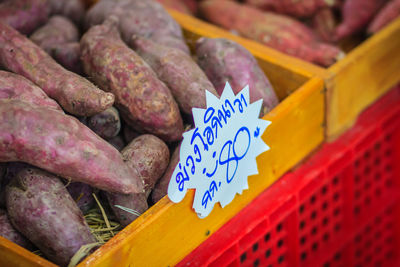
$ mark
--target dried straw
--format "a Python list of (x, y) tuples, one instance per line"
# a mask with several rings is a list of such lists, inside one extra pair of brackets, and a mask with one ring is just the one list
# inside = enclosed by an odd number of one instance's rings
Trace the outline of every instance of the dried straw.
[(88, 224), (91, 229), (91, 231), (98, 241), (103, 244), (107, 242), (110, 239), (118, 232), (123, 229), (119, 223), (109, 220), (107, 215), (103, 207), (95, 194), (93, 196), (98, 206), (88, 211), (88, 212), (84, 217)]

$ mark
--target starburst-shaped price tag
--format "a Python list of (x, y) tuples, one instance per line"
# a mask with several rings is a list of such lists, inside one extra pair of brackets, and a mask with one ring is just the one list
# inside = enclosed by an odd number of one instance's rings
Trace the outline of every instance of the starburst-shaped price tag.
[(260, 137), (271, 122), (259, 118), (262, 100), (249, 104), (249, 87), (247, 86), (235, 96), (230, 86), (227, 82), (223, 92), (219, 99), (206, 90), (207, 109), (193, 108), (193, 115), (195, 128), (183, 134), (183, 139), (180, 150), (180, 160), (171, 177), (168, 190), (168, 196), (173, 202), (178, 203), (183, 199), (188, 189), (195, 189), (193, 207), (200, 218), (207, 217), (217, 202), (223, 207), (230, 203), (237, 193), (241, 194), (244, 189), (248, 189), (247, 177), (258, 173), (256, 157), (269, 148)]

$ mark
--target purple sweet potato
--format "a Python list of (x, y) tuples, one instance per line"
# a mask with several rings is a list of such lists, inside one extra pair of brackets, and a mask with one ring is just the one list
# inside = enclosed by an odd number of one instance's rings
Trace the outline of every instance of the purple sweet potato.
[(148, 195), (160, 177), (161, 177), (168, 165), (170, 156), (168, 146), (160, 139), (153, 135), (145, 134), (136, 138), (127, 145), (121, 152), (127, 164), (137, 171), (139, 175), (143, 180), (146, 195)]
[(143, 186), (142, 181), (135, 171), (123, 161), (122, 155), (113, 147), (94, 133), (77, 119), (73, 117), (45, 107), (39, 107), (17, 100), (0, 100), (0, 147), (0, 162), (21, 161), (34, 165), (73, 181), (80, 181), (105, 190), (123, 193), (136, 193), (143, 192)]
[(253, 7), (225, 0), (206, 0), (200, 3), (200, 8), (205, 17), (210, 21), (229, 30), (234, 30), (243, 36), (254, 40), (287, 54), (312, 62), (325, 66), (329, 66), (344, 56), (343, 52), (335, 46), (319, 42), (310, 28), (298, 21), (289, 17), (269, 12), (264, 12)]
[(227, 39), (219, 38), (204, 38), (199, 39), (196, 43), (196, 54), (199, 66), (203, 69), (207, 76), (214, 85), (218, 93), (221, 95), (227, 81), (228, 81), (236, 95), (241, 90), (247, 85), (249, 85), (250, 95), (250, 101), (253, 102), (263, 98), (263, 107), (264, 113), (268, 112), (274, 108), (279, 102), (275, 92), (265, 74), (259, 66), (256, 60), (252, 54), (242, 46), (235, 42)]
[(297, 1), (289, 0), (246, 0), (245, 2), (256, 7), (267, 10), (296, 17), (309, 17), (316, 13), (318, 9), (331, 6), (334, 4), (334, 0), (295, 0)]
[(96, 134), (105, 139), (111, 138), (116, 136), (120, 132), (121, 124), (118, 109), (111, 107), (106, 110), (102, 112), (92, 116), (88, 120), (88, 127), (92, 129)]
[(79, 39), (79, 32), (77, 28), (72, 21), (65, 17), (61, 16), (52, 16), (46, 24), (36, 30), (30, 37), (31, 40), (49, 54), (52, 55), (52, 50), (55, 45), (62, 44), (70, 42), (77, 42)]
[(151, 194), (152, 199), (153, 203), (157, 202), (165, 196), (168, 192), (168, 188), (171, 177), (180, 159), (180, 144), (179, 146), (175, 148), (174, 152), (173, 152), (168, 166), (162, 177), (161, 177), (155, 185), (155, 186)]
[(71, 43), (67, 43), (55, 45), (53, 48), (52, 53), (53, 58), (61, 65), (68, 70), (73, 72), (79, 74), (83, 73), (83, 69), (82, 62), (80, 58), (81, 54), (80, 53), (80, 44), (77, 42), (73, 42)]
[(170, 89), (182, 112), (188, 114), (192, 114), (192, 108), (207, 108), (205, 89), (217, 96), (219, 96), (212, 84), (202, 70), (190, 56), (180, 50), (158, 44), (148, 39), (137, 36), (132, 38), (131, 46), (151, 67), (156, 73), (160, 80), (164, 82)]
[(335, 33), (336, 23), (335, 17), (332, 9), (330, 8), (323, 8), (316, 12), (312, 19), (312, 27), (314, 31), (321, 39), (322, 40), (326, 42), (333, 42)]
[(198, 9), (198, 4), (199, 0), (177, 0), (184, 3), (189, 9), (193, 14), (196, 14)]
[(151, 133), (167, 141), (174, 141), (182, 139), (183, 125), (178, 106), (169, 90), (164, 83), (159, 80), (153, 70), (132, 50), (120, 39), (117, 27), (116, 17), (110, 17), (106, 22), (101, 25), (93, 26), (81, 39), (81, 51), (84, 70), (92, 79), (96, 84), (104, 90), (114, 92), (116, 99), (116, 105), (125, 121), (134, 129), (142, 133)]
[(0, 99), (10, 99), (19, 100), (33, 104), (39, 106), (46, 107), (63, 112), (59, 105), (53, 100), (47, 96), (43, 90), (24, 77), (7, 71), (0, 71)]
[(82, 116), (89, 116), (100, 112), (113, 105), (114, 100), (114, 95), (103, 91), (96, 87), (86, 79), (76, 74), (66, 70), (56, 62), (44, 51), (27, 38), (19, 33), (15, 30), (4, 23), (0, 23), (0, 65), (9, 70), (19, 74), (27, 78), (42, 88), (48, 96), (54, 99), (67, 111), (72, 114)]
[(384, 7), (378, 13), (370, 24), (367, 31), (370, 34), (378, 32), (381, 29), (399, 16), (400, 16), (400, 0), (393, 0), (387, 3), (386, 3)]
[(189, 50), (183, 38), (182, 31), (179, 25), (159, 3), (153, 0), (144, 1), (140, 0), (131, 0), (132, 8), (127, 9), (127, 12), (121, 17), (120, 26), (122, 37), (126, 42), (129, 42), (132, 36), (135, 35), (150, 39), (161, 44), (179, 49), (189, 54)]
[(51, 8), (51, 14), (59, 14), (69, 18), (70, 19), (79, 26), (83, 21), (85, 14), (85, 10), (84, 1), (80, 0), (48, 0), (49, 3)]
[(169, 159), (169, 150), (166, 144), (160, 139), (152, 135), (142, 135), (134, 139), (127, 147), (125, 147), (121, 152), (125, 160), (133, 169), (137, 170), (140, 177), (144, 180), (145, 188), (145, 193), (133, 194), (106, 193), (110, 205), (119, 221), (123, 226), (127, 225), (138, 217), (138, 214), (133, 214), (114, 206), (117, 205), (134, 210), (141, 214), (148, 209), (147, 198), (158, 179), (159, 179), (167, 167)]
[(123, 136), (126, 143), (130, 143), (133, 139), (139, 136), (140, 134), (138, 133), (127, 125), (125, 124), (123, 128)]
[(0, 209), (0, 236), (1, 236), (29, 250), (33, 249), (33, 244), (17, 231), (12, 225), (8, 217), (6, 210), (2, 209)]
[[(101, 24), (110, 16), (119, 12), (123, 12), (123, 10), (118, 8), (120, 1), (99, 0), (93, 5), (88, 10), (85, 15), (84, 24), (85, 29), (88, 30), (93, 26), (100, 24)], [(128, 2), (129, 0), (127, 1), (121, 1), (124, 2)]]
[(91, 209), (95, 202), (94, 198), (92, 194), (93, 192), (93, 188), (89, 185), (84, 183), (78, 182), (72, 182), (68, 184), (67, 189), (72, 198), (83, 213), (85, 213)]
[(9, 25), (15, 29), (23, 34), (29, 34), (47, 21), (50, 12), (50, 8), (46, 0), (8, 0), (0, 3), (0, 21)]
[(343, 20), (341, 24), (336, 28), (335, 37), (336, 40), (340, 40), (353, 34), (362, 31), (368, 24), (373, 18), (375, 14), (377, 14), (380, 9), (384, 4), (387, 0), (367, 0), (369, 1), (361, 0), (346, 0), (342, 8), (342, 14)]
[[(159, 34), (155, 34), (151, 36), (151, 40), (156, 43), (173, 48), (180, 50), (185, 53), (189, 55), (190, 54), (189, 49), (186, 43), (180, 39), (169, 35)], [(147, 38), (149, 37), (145, 37), (143, 38)]]
[(125, 146), (125, 142), (121, 135), (118, 135), (109, 139), (107, 139), (107, 142), (111, 144), (113, 146), (119, 151), (121, 151)]
[(182, 1), (178, 0), (157, 0), (157, 2), (158, 2), (164, 6), (165, 8), (172, 9), (178, 11), (182, 13), (189, 14), (189, 15), (193, 14), (186, 5)]
[(128, 43), (130, 42), (132, 36), (135, 35), (150, 39), (160, 44), (177, 48), (188, 54), (189, 54), (189, 49), (183, 38), (182, 31), (179, 25), (158, 2), (151, 0), (144, 1), (140, 0), (123, 0), (115, 1), (101, 0), (87, 12), (86, 19), (86, 27), (88, 28), (94, 25), (100, 24), (110, 16), (115, 16), (119, 18), (119, 29), (123, 40)]
[(72, 256), (78, 251), (81, 246), (88, 244), (95, 243), (96, 239), (92, 234), (88, 225), (85, 220), (81, 211), (72, 198), (59, 178), (45, 171), (34, 168), (27, 168), (20, 171), (16, 176), (9, 184), (6, 189), (7, 210), (9, 215), (10, 220), (15, 228), (19, 231), (41, 250), (49, 259), (59, 265), (66, 266), (69, 262)]
[[(117, 219), (123, 227), (127, 226), (144, 212), (148, 209), (147, 199), (145, 193), (131, 194), (122, 194), (112, 193), (106, 192), (107, 199), (112, 210)], [(137, 214), (133, 214), (115, 206), (117, 205), (133, 210), (137, 212)]]

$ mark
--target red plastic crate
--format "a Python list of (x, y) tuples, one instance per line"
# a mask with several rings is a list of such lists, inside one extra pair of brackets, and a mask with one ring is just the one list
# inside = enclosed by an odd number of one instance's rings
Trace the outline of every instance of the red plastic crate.
[(326, 144), (301, 167), (283, 177), (258, 197), (196, 249), (181, 261), (177, 266), (322, 266), (326, 267), (341, 266), (400, 266), (399, 244), (400, 240), (400, 87), (392, 90), (362, 114), (353, 128), (342, 136), (335, 143)]

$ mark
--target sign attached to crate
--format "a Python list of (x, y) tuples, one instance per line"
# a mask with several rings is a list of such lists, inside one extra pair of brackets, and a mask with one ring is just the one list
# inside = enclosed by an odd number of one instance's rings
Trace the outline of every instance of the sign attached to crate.
[(195, 189), (193, 207), (199, 218), (204, 218), (209, 215), (216, 203), (220, 203), (223, 208), (232, 201), (237, 193), (241, 194), (244, 189), (248, 189), (247, 176), (258, 174), (256, 157), (270, 148), (260, 137), (271, 122), (259, 118), (262, 100), (258, 100), (253, 103), (249, 103), (249, 86), (244, 87), (236, 96), (227, 82), (223, 92), (219, 99), (211, 93), (206, 92), (207, 109), (193, 108), (194, 129), (184, 133), (180, 149), (180, 159), (172, 175), (168, 189), (168, 195), (172, 202), (178, 203), (183, 199), (188, 189)]

